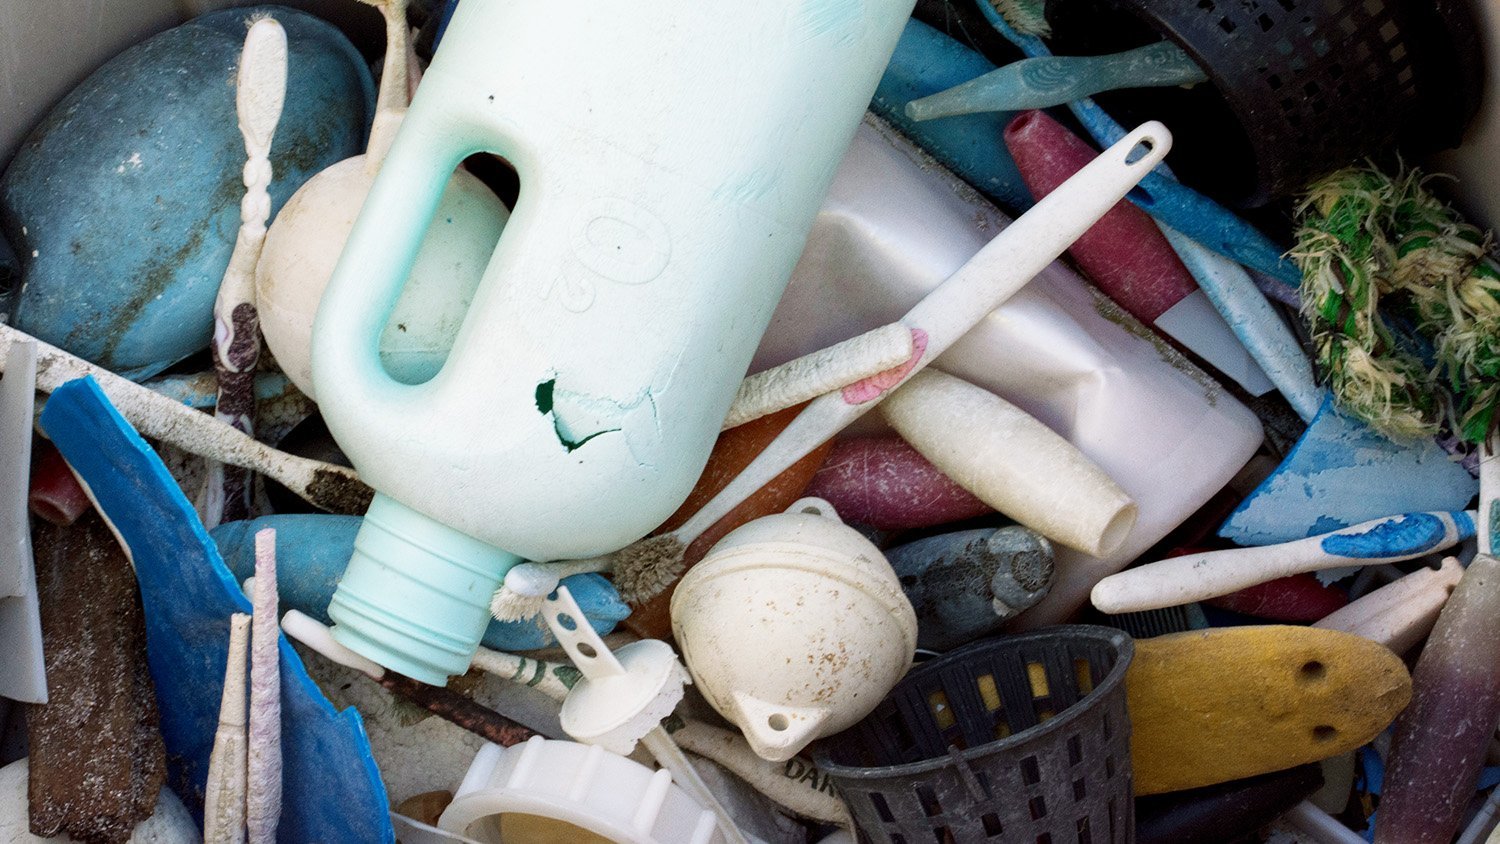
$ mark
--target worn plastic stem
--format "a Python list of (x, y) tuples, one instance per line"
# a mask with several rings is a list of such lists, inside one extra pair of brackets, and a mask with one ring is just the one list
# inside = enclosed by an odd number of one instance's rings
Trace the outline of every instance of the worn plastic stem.
[[(91, 376), (116, 409), (142, 436), (159, 440), (188, 452), (267, 475), (312, 504), (330, 512), (357, 516), (367, 509), (373, 493), (351, 469), (278, 451), (213, 418), (48, 344), (37, 341), (37, 389), (48, 394), (69, 381)], [(0, 361), (4, 360), (13, 342), (36, 338), (0, 323)]]
[[(260, 18), (249, 27), (241, 54), (237, 85), (237, 115), (247, 157), (242, 176), (246, 191), (240, 203), (241, 225), (213, 307), (215, 328), (211, 349), (218, 381), (216, 417), (246, 434), (253, 435), (256, 405), (254, 379), (260, 356), (259, 322), (255, 302), (254, 276), (272, 207), (268, 190), (273, 174), (269, 153), (284, 103), (287, 73), (287, 43), (284, 29), (273, 18)], [(251, 474), (244, 469), (211, 462), (200, 512), (206, 527), (249, 517), (253, 490)]]
[(270, 844), (275, 841), (281, 810), (282, 779), (280, 681), (278, 603), (276, 561), (276, 533), (274, 529), (263, 529), (255, 535), (256, 562), (254, 579), (251, 654), (247, 812), (248, 839), (250, 844)]
[(219, 720), (209, 761), (204, 808), (204, 844), (236, 844), (245, 840), (247, 754), (246, 731), (246, 664), (251, 616), (236, 612), (230, 619), (230, 636)]

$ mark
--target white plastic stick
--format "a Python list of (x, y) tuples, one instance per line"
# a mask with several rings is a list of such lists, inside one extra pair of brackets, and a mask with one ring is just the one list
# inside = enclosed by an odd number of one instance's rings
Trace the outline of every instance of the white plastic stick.
[(37, 390), (49, 393), (71, 380), (91, 376), (117, 410), (143, 436), (156, 439), (193, 454), (249, 469), (273, 478), (309, 502), (330, 511), (357, 514), (367, 508), (369, 492), (352, 469), (283, 453), (251, 438), (206, 414), (184, 405), (6, 325), (0, 323), (0, 360), (4, 360), (13, 342), (35, 341), (37, 349)]
[(1163, 608), (1209, 599), (1282, 577), (1324, 569), (1389, 563), (1413, 559), (1451, 547), (1474, 533), (1472, 512), (1433, 512), (1391, 516), (1325, 534), (1278, 545), (1241, 548), (1180, 556), (1127, 570), (1101, 580), (1092, 591), (1092, 601), (1099, 610), (1112, 614)]
[(1102, 470), (1072, 444), (1023, 411), (991, 393), (951, 375), (932, 370), (916, 374), (881, 406), (882, 415), (908, 443), (958, 484), (995, 509), (1052, 540), (1094, 556), (1105, 556), (1119, 546), (1135, 523), (1136, 506), (1127, 494)]
[(1397, 654), (1404, 654), (1431, 631), (1444, 604), (1463, 574), (1463, 567), (1456, 558), (1446, 557), (1438, 569), (1426, 568), (1420, 569), (1363, 596), (1312, 625), (1319, 628), (1348, 632), (1383, 644)]
[(1036, 276), (1132, 189), (1169, 152), (1172, 136), (1161, 123), (1152, 121), (1142, 125), (1094, 159), (989, 242), (966, 263), (913, 307), (899, 322), (911, 331), (915, 353), (903, 369), (882, 374), (813, 400), (736, 478), (672, 534), (686, 545), (780, 473), (879, 404), (882, 399), (960, 339), (972, 327)]
[(269, 844), (274, 841), (281, 812), (282, 772), (278, 601), (276, 563), (276, 531), (268, 528), (257, 532), (255, 539), (255, 568), (251, 641), (251, 663), (247, 811), (248, 844)]
[(245, 841), (247, 757), (246, 734), (246, 664), (251, 616), (236, 612), (230, 619), (230, 636), (219, 720), (210, 757), (205, 792), (204, 821), (204, 844), (238, 844)]
[(570, 681), (565, 679), (562, 672), (577, 672), (572, 666), (493, 650), (480, 646), (470, 664), (476, 668), (503, 679), (529, 686), (560, 702), (565, 699), (570, 687)]
[(912, 357), (913, 340), (910, 330), (899, 322), (877, 328), (844, 341), (748, 377), (742, 382), (723, 424), (723, 429), (727, 430), (837, 390), (903, 364)]
[(369, 173), (376, 173), (385, 159), (410, 102), (410, 78), (408, 65), (410, 47), (406, 16), (407, 0), (360, 0), (368, 5), (377, 6), (384, 19), (386, 30), (386, 48), (374, 118), (366, 151), (365, 166)]

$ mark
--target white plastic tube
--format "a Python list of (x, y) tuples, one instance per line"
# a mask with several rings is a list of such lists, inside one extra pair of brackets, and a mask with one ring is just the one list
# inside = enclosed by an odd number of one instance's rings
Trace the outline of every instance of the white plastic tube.
[(985, 390), (947, 374), (927, 369), (914, 376), (880, 406), (885, 419), (919, 452), (951, 478), (990, 506), (1054, 541), (1096, 556), (1111, 553), (1124, 541), (1136, 519), (1136, 504), (1107, 474), (1072, 445), (1025, 412)]

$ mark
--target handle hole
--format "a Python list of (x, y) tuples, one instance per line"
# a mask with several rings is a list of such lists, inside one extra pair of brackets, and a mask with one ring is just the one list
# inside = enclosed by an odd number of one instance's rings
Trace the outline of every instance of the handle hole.
[(1156, 140), (1148, 136), (1141, 139), (1130, 151), (1126, 157), (1126, 163), (1132, 165), (1137, 163), (1149, 156), (1154, 150)]
[[(399, 384), (416, 385), (428, 382), (446, 365), (457, 337), (475, 299), (483, 275), (496, 252), (521, 188), (513, 166), (493, 153), (481, 152), (469, 156), (449, 176), (435, 214), (423, 231), (423, 246), (382, 326), (379, 347), (380, 362), (387, 375)], [(433, 244), (447, 244), (447, 250), (426, 248)]]
[(779, 732), (787, 730), (789, 726), (789, 720), (785, 714), (777, 713), (768, 717), (767, 724), (771, 729)]
[(570, 632), (576, 631), (578, 626), (576, 620), (570, 615), (566, 613), (559, 613), (556, 617), (558, 624), (564, 629)]
[(577, 651), (583, 656), (590, 659), (597, 657), (597, 652), (593, 646), (586, 642), (576, 644)]

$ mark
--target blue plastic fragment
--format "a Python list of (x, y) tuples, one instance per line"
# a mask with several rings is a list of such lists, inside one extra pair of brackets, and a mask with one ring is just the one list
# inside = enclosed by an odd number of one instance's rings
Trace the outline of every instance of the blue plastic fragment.
[[(227, 523), (210, 532), (233, 576), (242, 580), (254, 573), (254, 533), (266, 527), (278, 530), (278, 587), (282, 603), (329, 625), (328, 604), (352, 554), (355, 537), (362, 521), (361, 517), (320, 514), (280, 514), (252, 520)], [(562, 582), (567, 585), (594, 629), (602, 636), (613, 631), (618, 622), (629, 616), (630, 608), (621, 599), (609, 579), (590, 572), (565, 578)], [(537, 620), (502, 622), (492, 620), (482, 641), (486, 647), (509, 652), (541, 649), (556, 643), (549, 629)]]
[[(115, 410), (91, 377), (68, 382), (54, 392), (40, 418), (40, 426), (87, 485), (102, 511), (131, 552), (146, 615), (148, 658), (158, 697), (161, 729), (167, 752), (169, 784), (200, 821), (209, 756), (218, 719), (231, 613), (252, 611), (191, 506), (154, 451)], [(388, 801), (357, 711), (336, 711), (308, 676), (298, 656), (283, 636), (280, 641), (284, 803), (277, 836), (280, 842), (394, 842)]]
[(1267, 545), (1300, 539), (1399, 513), (1463, 510), (1478, 491), (1478, 482), (1430, 438), (1398, 444), (1335, 409), (1330, 395), (1304, 434), (1279, 467), (1248, 496), (1221, 527), (1218, 535), (1242, 545)]
[(907, 117), (904, 109), (909, 102), (966, 82), (996, 68), (986, 57), (915, 18), (907, 24), (876, 91), (871, 109), (913, 140), (962, 179), (1008, 210), (1020, 212), (1034, 203), (1002, 139), (1003, 130), (1014, 115), (1010, 112), (973, 114), (917, 122)]

